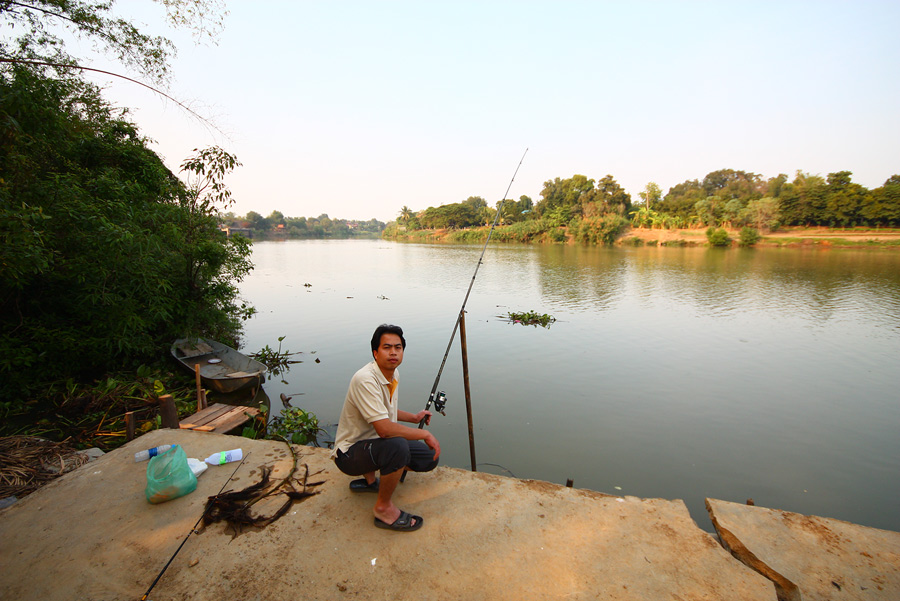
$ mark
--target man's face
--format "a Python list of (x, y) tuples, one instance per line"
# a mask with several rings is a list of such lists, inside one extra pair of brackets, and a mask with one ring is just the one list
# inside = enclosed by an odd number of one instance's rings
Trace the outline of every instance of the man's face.
[(392, 371), (402, 363), (403, 355), (403, 349), (401, 339), (397, 334), (386, 333), (381, 336), (379, 346), (373, 353), (376, 363), (383, 371)]

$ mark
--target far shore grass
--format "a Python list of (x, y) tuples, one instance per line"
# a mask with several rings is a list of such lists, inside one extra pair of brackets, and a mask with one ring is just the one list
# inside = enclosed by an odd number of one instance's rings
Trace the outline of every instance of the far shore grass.
[[(753, 246), (760, 247), (870, 248), (889, 249), (900, 249), (900, 228), (831, 228), (817, 227), (813, 228), (792, 227), (770, 232), (760, 232), (762, 238)], [(707, 246), (706, 228), (672, 229), (628, 228), (616, 241), (615, 246), (653, 246), (686, 247)], [(451, 243), (484, 241), (490, 228), (484, 227), (464, 230), (444, 229), (415, 230), (395, 232), (391, 239), (410, 242), (442, 242)], [(565, 241), (555, 240), (545, 236), (537, 236), (530, 243), (553, 244), (579, 244), (568, 234)], [(726, 229), (735, 246), (739, 245), (740, 229)]]

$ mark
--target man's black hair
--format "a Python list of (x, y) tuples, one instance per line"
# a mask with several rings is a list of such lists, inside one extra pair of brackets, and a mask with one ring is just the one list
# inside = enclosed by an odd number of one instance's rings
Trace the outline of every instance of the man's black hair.
[(402, 328), (396, 325), (382, 324), (375, 331), (371, 340), (371, 349), (374, 353), (380, 345), (381, 338), (383, 334), (394, 334), (400, 337), (402, 346), (405, 351), (406, 346), (406, 342), (404, 337)]

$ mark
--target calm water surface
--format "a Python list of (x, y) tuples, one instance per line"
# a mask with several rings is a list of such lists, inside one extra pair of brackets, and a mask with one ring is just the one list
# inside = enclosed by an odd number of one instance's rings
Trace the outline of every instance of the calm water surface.
[[(467, 305), (467, 338), (478, 470), (563, 483), (611, 494), (683, 499), (698, 525), (710, 529), (703, 498), (711, 497), (834, 518), (900, 532), (900, 253), (846, 250), (655, 248), (621, 249), (500, 245), (488, 248)], [(370, 359), (369, 338), (378, 323), (397, 323), (405, 329), (408, 346), (401, 371), (400, 407), (415, 412), (425, 405), (481, 251), (481, 246), (408, 244), (369, 240), (256, 242), (253, 251), (254, 272), (242, 284), (243, 294), (260, 312), (245, 325), (245, 348), (254, 351), (267, 344), (297, 351), (303, 363), (264, 385), (277, 413), (281, 391), (294, 396), (293, 404), (312, 411), (326, 424), (336, 423), (351, 374)], [(449, 396), (447, 417), (435, 416), (431, 428), (441, 442), (443, 465), (470, 468), (460, 345), (456, 338), (439, 385)], [(550, 313), (559, 320), (548, 329), (507, 323), (507, 311)]]

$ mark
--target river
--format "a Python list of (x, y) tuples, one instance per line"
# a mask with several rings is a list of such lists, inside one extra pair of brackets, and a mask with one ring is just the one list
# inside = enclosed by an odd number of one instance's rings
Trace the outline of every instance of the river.
[[(900, 532), (900, 253), (871, 250), (644, 248), (589, 248), (559, 245), (490, 245), (478, 271), (466, 308), (468, 357), (478, 471), (560, 482), (615, 495), (683, 499), (698, 526), (710, 530), (703, 499), (711, 497), (843, 520)], [(371, 359), (369, 340), (378, 323), (396, 323), (404, 328), (408, 345), (400, 372), (400, 406), (414, 413), (425, 406), (483, 247), (479, 245), (413, 244), (374, 240), (256, 242), (253, 248), (254, 272), (241, 283), (242, 296), (259, 310), (245, 325), (244, 350), (283, 346), (303, 362), (264, 385), (276, 413), (282, 391), (326, 424), (336, 423), (351, 374)], [(447, 417), (435, 415), (430, 428), (442, 443), (442, 465), (471, 468), (460, 345), (457, 335), (441, 375), (440, 388), (448, 394)], [(548, 329), (508, 322), (508, 312), (533, 311), (557, 318)]]

